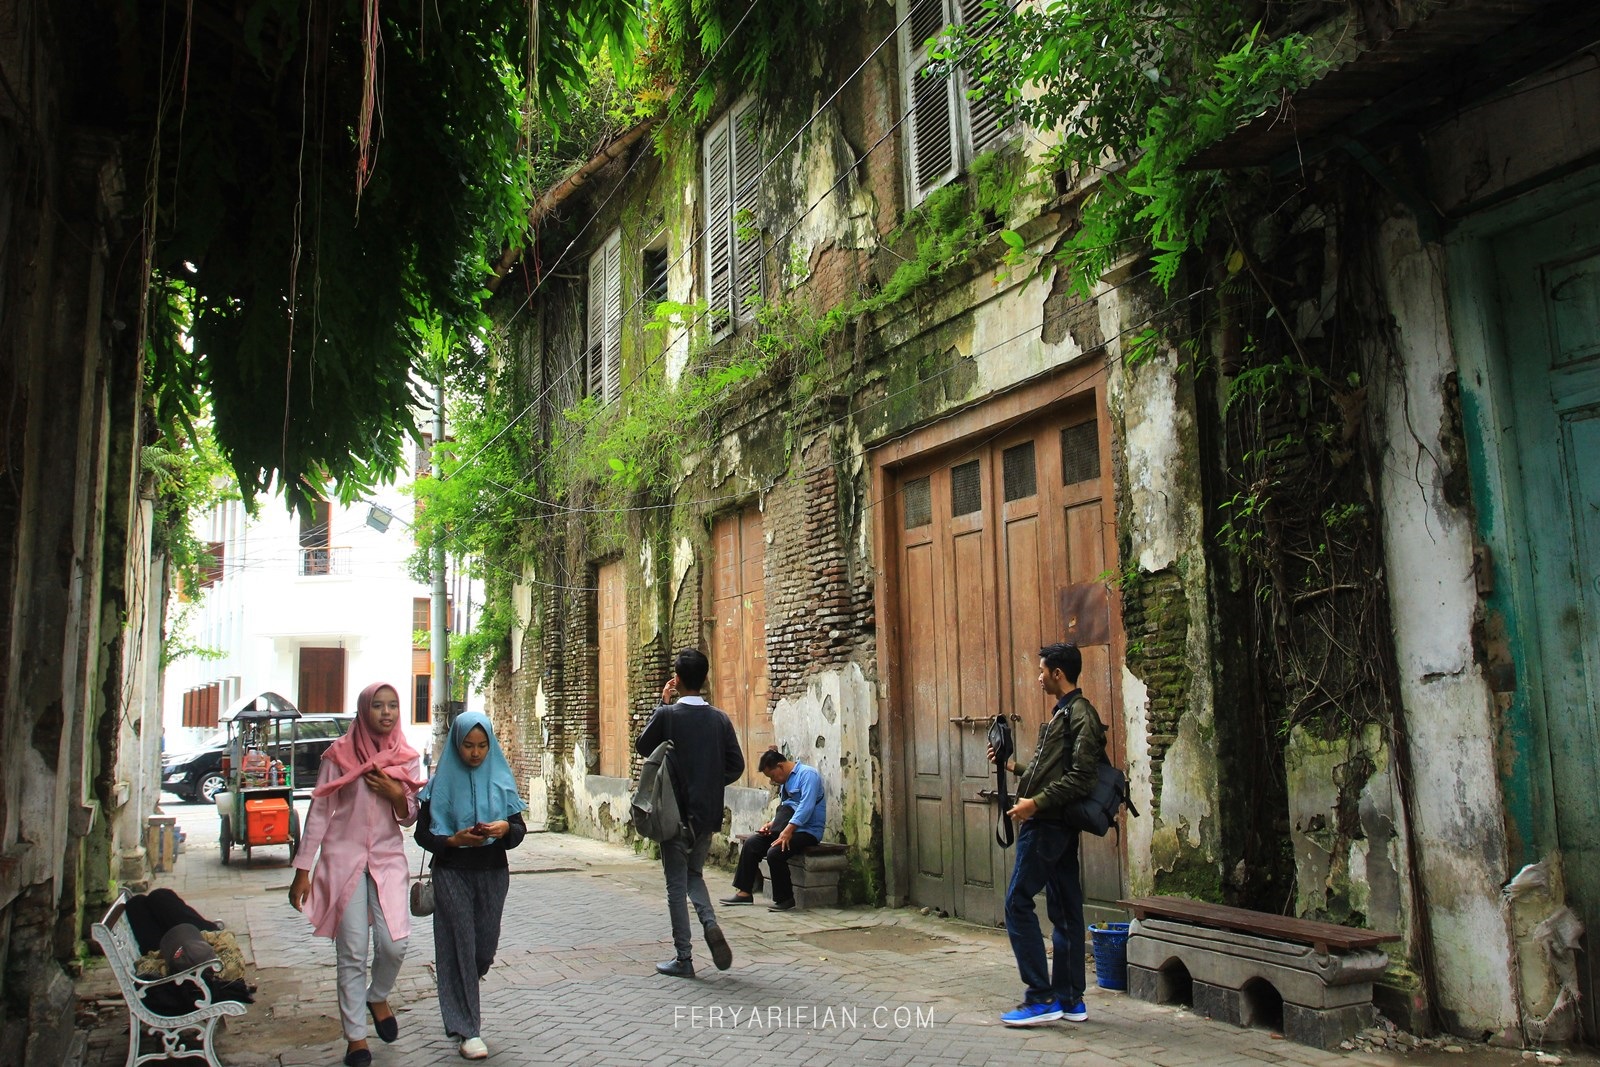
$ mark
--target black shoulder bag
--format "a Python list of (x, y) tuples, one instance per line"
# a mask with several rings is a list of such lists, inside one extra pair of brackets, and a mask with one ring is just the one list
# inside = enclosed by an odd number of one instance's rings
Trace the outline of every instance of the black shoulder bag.
[(1125, 772), (1111, 764), (1103, 749), (1096, 767), (1096, 780), (1087, 795), (1068, 803), (1064, 810), (1065, 821), (1072, 828), (1098, 836), (1104, 836), (1110, 828), (1116, 827), (1120, 838), (1119, 812), (1124, 806), (1132, 816), (1137, 817), (1141, 814), (1134, 805)]
[(996, 832), (997, 843), (1003, 848), (1009, 848), (1014, 842), (1014, 828), (1008, 812), (1013, 805), (1008, 790), (1006, 765), (1014, 753), (1014, 739), (1009, 719), (1003, 714), (997, 714), (989, 727), (987, 743), (994, 753), (1000, 806)]

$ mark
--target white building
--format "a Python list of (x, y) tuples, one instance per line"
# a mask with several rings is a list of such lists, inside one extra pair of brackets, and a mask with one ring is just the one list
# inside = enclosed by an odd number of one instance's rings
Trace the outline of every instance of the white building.
[[(195, 524), (197, 535), (209, 541), (217, 562), (196, 594), (185, 624), (187, 643), (221, 652), (221, 659), (189, 654), (166, 667), (163, 698), (164, 750), (180, 752), (212, 734), (232, 700), (269, 690), (283, 694), (305, 713), (354, 713), (359, 692), (375, 680), (391, 683), (399, 690), (407, 739), (421, 752), (431, 747), (434, 701), (430, 696), (430, 585), (412, 580), (406, 564), (415, 547), (409, 524), (416, 504), (407, 490), (412, 472), (407, 471), (354, 507), (323, 501), (310, 518), (291, 512), (277, 499), (264, 501), (253, 519), (238, 500), (223, 503)], [(451, 632), (458, 632), (481, 595), (451, 567)], [(385, 511), (394, 517), (385, 531), (368, 522)], [(481, 696), (469, 692), (467, 706), (482, 708)], [(175, 620), (182, 605), (175, 603), (169, 617)]]

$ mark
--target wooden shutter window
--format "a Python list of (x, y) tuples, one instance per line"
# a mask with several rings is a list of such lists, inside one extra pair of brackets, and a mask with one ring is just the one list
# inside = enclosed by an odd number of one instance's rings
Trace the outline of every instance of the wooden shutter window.
[(756, 222), (759, 198), (759, 180), (762, 172), (760, 155), (759, 116), (756, 104), (753, 100), (730, 112), (730, 131), (733, 221), (733, 302), (732, 313), (735, 321), (747, 321), (753, 317), (755, 304), (761, 295), (762, 240)]
[(929, 43), (950, 20), (946, 0), (909, 0), (910, 10), (902, 36), (902, 67), (905, 83), (905, 103), (909, 116), (907, 137), (912, 204), (919, 203), (930, 192), (955, 177), (958, 167), (956, 138), (957, 88), (952, 78), (924, 75), (931, 61)]
[[(968, 141), (974, 155), (989, 151), (1003, 141), (1006, 128), (1001, 121), (1004, 104), (1003, 91), (982, 85), (982, 77), (993, 72), (996, 65), (991, 59), (979, 63), (974, 70), (962, 72), (963, 94), (966, 109)], [(1000, 23), (1000, 16), (985, 6), (984, 0), (961, 0), (962, 24), (967, 27), (971, 38), (980, 39), (990, 36)]]
[(619, 396), (621, 385), (620, 371), (622, 316), (621, 257), (621, 237), (619, 232), (614, 232), (604, 248), (605, 270), (605, 309), (606, 321), (604, 339), (602, 380), (604, 401), (609, 402)]
[(603, 387), (603, 357), (605, 326), (605, 285), (604, 248), (590, 256), (588, 267), (587, 322), (585, 353), (586, 378), (585, 393), (592, 396), (600, 395)]
[(586, 361), (588, 394), (609, 403), (620, 392), (621, 288), (621, 231), (613, 231), (603, 246), (590, 257), (589, 264)]
[(729, 124), (726, 117), (717, 122), (706, 135), (704, 148), (706, 221), (705, 219), (707, 298), (713, 339), (719, 339), (731, 332), (734, 288), (732, 267), (733, 215)]

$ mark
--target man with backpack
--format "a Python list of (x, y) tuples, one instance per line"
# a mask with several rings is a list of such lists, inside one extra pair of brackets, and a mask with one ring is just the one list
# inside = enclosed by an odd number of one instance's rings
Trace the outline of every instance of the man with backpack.
[[(1082, 654), (1074, 644), (1058, 643), (1040, 649), (1040, 687), (1056, 700), (1054, 711), (1042, 728), (1033, 757), (1025, 763), (1008, 760), (1005, 767), (1018, 776), (1017, 801), (1008, 813), (1017, 823), (1014, 864), (1005, 902), (1006, 926), (1021, 978), (1026, 988), (1024, 1002), (1000, 1018), (1007, 1026), (1031, 1026), (1062, 1019), (1078, 1022), (1086, 1021), (1085, 923), (1079, 861), (1079, 831), (1066, 821), (1067, 804), (1089, 795), (1097, 780), (1097, 767), (1105, 757), (1105, 725), (1077, 685), (1082, 667)], [(1041, 889), (1045, 891), (1052, 932), (1053, 973), (1046, 959), (1034, 898)]]
[(693, 648), (681, 650), (674, 662), (674, 673), (662, 690), (661, 702), (637, 740), (636, 751), (648, 758), (663, 741), (673, 741), (669, 764), (683, 826), (679, 834), (661, 842), (661, 853), (676, 957), (657, 965), (659, 974), (693, 978), (692, 935), (687, 905), (692, 900), (717, 969), (726, 970), (732, 963), (732, 953), (718, 923), (702, 873), (714, 833), (722, 827), (724, 788), (740, 779), (746, 766), (734, 727), (725, 713), (707, 702), (701, 694), (709, 669), (707, 657)]

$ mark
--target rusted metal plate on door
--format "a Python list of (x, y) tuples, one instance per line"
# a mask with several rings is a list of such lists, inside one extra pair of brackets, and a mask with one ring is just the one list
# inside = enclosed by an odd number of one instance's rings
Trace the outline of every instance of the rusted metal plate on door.
[(1109, 595), (1104, 583), (1093, 582), (1067, 586), (1061, 590), (1059, 597), (1060, 615), (1065, 640), (1080, 646), (1108, 644), (1110, 638)]

